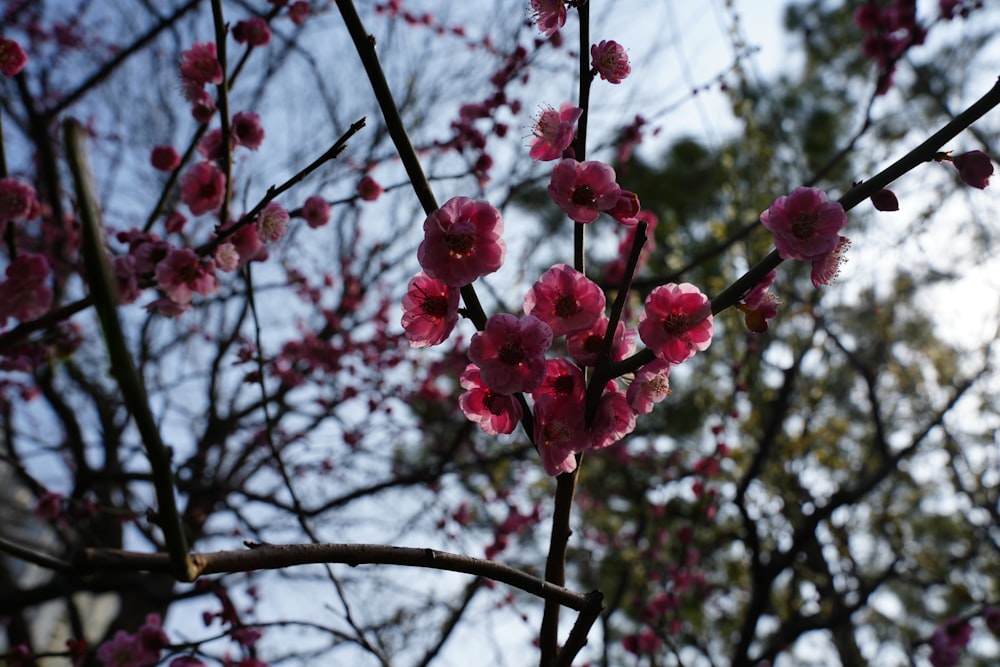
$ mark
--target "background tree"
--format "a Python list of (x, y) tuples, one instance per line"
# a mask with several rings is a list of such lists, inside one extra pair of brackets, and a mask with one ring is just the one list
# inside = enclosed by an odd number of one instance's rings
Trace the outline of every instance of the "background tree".
[[(576, 98), (579, 29), (649, 12), (637, 5), (571, 7), (566, 28), (543, 36), (523, 3), (384, 3), (360, 8), (366, 33), (349, 35), (350, 2), (10, 3), (3, 4), (5, 33), (30, 55), (26, 68), (3, 82), (4, 172), (33, 185), (40, 209), (6, 222), (7, 263), (44, 256), (44, 280), (7, 270), (4, 331), (3, 468), (9, 490), (0, 601), (9, 663), (150, 664), (191, 659), (220, 663), (467, 664), (470, 645), (488, 665), (534, 661), (543, 607), (529, 583), (429, 552), (327, 551), (292, 568), (269, 543), (380, 543), (486, 557), (546, 578), (556, 492), (525, 432), (488, 438), (458, 409), (475, 307), (443, 347), (411, 353), (396, 323), (429, 196), (465, 195), (489, 200), (507, 220), (508, 262), (477, 287), (488, 312), (519, 312), (522, 295), (548, 265), (572, 261), (569, 225), (544, 192), (551, 170), (526, 159), (523, 135), (537, 98), (554, 107)], [(874, 214), (866, 201), (850, 213), (851, 258), (836, 286), (817, 289), (798, 261), (782, 264), (773, 290), (783, 301), (766, 333), (750, 333), (735, 308), (718, 314), (712, 348), (672, 372), (672, 393), (619, 444), (584, 456), (572, 514), (568, 587), (604, 591), (604, 611), (578, 664), (871, 664), (948, 663), (972, 621), (977, 633), (963, 656), (989, 665), (999, 651), (982, 624), (996, 628), (997, 414), (992, 366), (998, 299), (978, 265), (993, 254), (992, 192), (967, 189), (946, 161), (924, 164), (893, 186), (902, 211)], [(727, 95), (741, 130), (717, 145), (686, 137), (654, 149), (655, 131), (669, 123), (672, 101), (636, 109), (595, 91), (587, 111), (590, 155), (617, 160), (618, 179), (657, 220), (625, 311), (632, 322), (652, 287), (682, 280), (716, 296), (771, 250), (774, 240), (756, 221), (777, 196), (805, 183), (842, 195), (953, 119), (996, 80), (995, 11), (970, 3), (940, 3), (910, 17), (907, 3), (792, 3), (785, 24), (802, 46), (803, 64), (774, 80), (757, 77), (744, 36), (733, 30), (734, 67), (701, 92)], [(613, 297), (628, 277), (620, 262), (631, 246), (625, 227), (588, 227), (588, 268)], [(376, 105), (350, 43), (366, 55), (373, 43), (428, 184), (414, 173), (396, 124)], [(88, 231), (103, 228), (126, 340), (116, 346), (109, 325)], [(954, 341), (940, 294), (971, 292), (976, 284), (984, 335)], [(995, 113), (943, 148), (991, 152), (998, 127)], [(238, 554), (195, 582), (182, 571), (187, 549)], [(212, 45), (222, 73), (177, 66), (203, 56)], [(447, 574), (339, 562), (426, 565), (435, 558)], [(557, 635), (543, 629), (541, 642), (573, 642), (566, 616)], [(128, 388), (130, 357), (150, 399)], [(282, 570), (239, 572), (241, 541), (250, 564)], [(225, 269), (227, 241), (241, 258), (235, 271)], [(174, 525), (163, 485), (179, 505)], [(137, 556), (175, 549), (173, 560)]]

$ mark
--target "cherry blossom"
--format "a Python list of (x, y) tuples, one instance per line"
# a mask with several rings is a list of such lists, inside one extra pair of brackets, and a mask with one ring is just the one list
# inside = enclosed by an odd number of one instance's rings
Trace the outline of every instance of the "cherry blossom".
[(709, 347), (713, 333), (713, 319), (709, 299), (696, 287), (688, 283), (670, 283), (656, 288), (647, 296), (638, 324), (639, 335), (644, 344), (652, 350), (656, 356), (675, 365), (692, 357), (696, 352), (703, 351)]
[(595, 72), (612, 84), (617, 84), (627, 77), (631, 70), (627, 54), (622, 46), (613, 40), (603, 40), (599, 43), (591, 46), (592, 66)]
[(173, 171), (181, 164), (181, 157), (175, 148), (169, 145), (157, 145), (152, 149), (151, 158), (151, 163), (154, 168), (161, 171)]
[(192, 214), (197, 216), (216, 210), (221, 206), (225, 193), (225, 174), (211, 161), (202, 161), (192, 166), (180, 179), (180, 198), (189, 208)]
[(954, 156), (950, 159), (957, 170), (962, 181), (971, 186), (980, 189), (985, 189), (989, 184), (989, 179), (994, 171), (991, 159), (985, 152), (975, 150)]
[(489, 389), (482, 380), (479, 369), (473, 364), (468, 364), (460, 379), (460, 386), (466, 390), (459, 396), (459, 404), (463, 412), (469, 420), (477, 423), (484, 432), (490, 435), (508, 434), (513, 432), (523, 415), (521, 404), (511, 396), (496, 393)]
[(606, 303), (604, 293), (599, 286), (584, 275), (566, 264), (557, 264), (545, 272), (529, 291), (525, 297), (523, 306), (525, 314), (536, 316), (550, 326), (553, 336), (561, 336), (588, 329), (604, 311)]
[(468, 352), (470, 360), (480, 368), (481, 376), (487, 387), (500, 394), (512, 394), (518, 392), (530, 392), (539, 386), (544, 378), (546, 366), (545, 353), (552, 344), (552, 332), (549, 326), (538, 318), (528, 315), (521, 318), (505, 313), (499, 313), (489, 318), (484, 331), (476, 333), (471, 340)]
[(782, 259), (816, 260), (833, 251), (839, 243), (839, 232), (846, 223), (846, 214), (840, 203), (829, 201), (825, 192), (814, 188), (800, 187), (787, 196), (778, 197), (772, 205), (760, 215), (761, 224), (775, 235), (775, 245)]
[(0, 73), (7, 77), (14, 77), (24, 68), (28, 60), (26, 55), (19, 43), (10, 39), (0, 37)]
[(245, 43), (255, 47), (263, 46), (269, 43), (272, 36), (270, 28), (265, 20), (260, 17), (251, 17), (251, 18), (239, 21), (232, 29), (232, 33), (235, 40), (239, 43)]
[(259, 148), (264, 138), (265, 134), (264, 130), (260, 123), (260, 118), (258, 114), (251, 112), (240, 111), (233, 116), (232, 123), (232, 134), (235, 144), (246, 148), (250, 150), (255, 151)]
[(634, 413), (638, 415), (646, 414), (652, 411), (654, 405), (665, 399), (670, 393), (669, 381), (670, 363), (661, 359), (656, 359), (640, 368), (628, 388), (626, 394), (627, 401)]
[(258, 235), (261, 241), (265, 243), (272, 243), (281, 239), (285, 234), (289, 220), (289, 215), (285, 209), (281, 205), (276, 202), (270, 202), (263, 208), (258, 216), (256, 224)]
[(565, 24), (567, 16), (567, 10), (565, 4), (565, 0), (531, 0), (531, 7), (533, 11), (533, 18), (538, 27), (545, 35), (550, 36)]
[(316, 228), (326, 225), (330, 219), (330, 204), (322, 197), (314, 195), (307, 198), (302, 207), (302, 215), (309, 227)]
[(577, 123), (582, 114), (583, 110), (567, 102), (562, 104), (558, 111), (550, 107), (542, 110), (532, 129), (533, 137), (528, 155), (535, 161), (548, 161), (560, 158), (573, 141), (576, 131)]
[(183, 51), (179, 68), (181, 76), (186, 81), (202, 87), (207, 84), (221, 84), (223, 77), (222, 65), (217, 58), (216, 46), (214, 42), (201, 42), (193, 44), (187, 51)]
[(412, 347), (423, 347), (437, 345), (447, 339), (457, 322), (460, 297), (459, 288), (448, 285), (421, 272), (411, 279), (402, 301), (403, 314), (402, 325), (406, 336)]
[(417, 255), (420, 265), (428, 275), (452, 286), (460, 287), (499, 269), (505, 257), (506, 245), (501, 237), (504, 228), (500, 213), (487, 202), (475, 200), (465, 197), (454, 197), (427, 217), (423, 226), (425, 237), (419, 246)]
[(548, 190), (550, 197), (570, 218), (579, 223), (590, 223), (597, 219), (601, 211), (610, 211), (617, 204), (621, 189), (616, 182), (616, 175), (614, 169), (608, 165), (597, 161), (578, 162), (571, 158), (565, 158), (554, 167)]
[(215, 272), (215, 260), (201, 258), (190, 248), (171, 248), (167, 256), (156, 265), (156, 278), (159, 286), (173, 302), (183, 305), (190, 303), (195, 293), (205, 296), (213, 293), (219, 287)]

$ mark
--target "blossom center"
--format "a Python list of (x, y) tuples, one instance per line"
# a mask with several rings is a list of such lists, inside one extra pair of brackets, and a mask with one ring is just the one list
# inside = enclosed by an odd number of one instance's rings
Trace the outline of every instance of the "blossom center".
[(571, 295), (563, 295), (555, 303), (553, 309), (554, 314), (561, 318), (570, 318), (576, 315), (579, 311), (579, 305), (576, 298)]
[(673, 312), (662, 319), (662, 327), (665, 332), (673, 336), (679, 336), (687, 332), (690, 328), (690, 322), (688, 316), (681, 312)]
[(588, 206), (593, 207), (596, 202), (596, 198), (592, 188), (588, 185), (581, 185), (581, 186), (574, 188), (571, 197), (572, 202), (579, 206)]
[(603, 336), (595, 334), (591, 334), (584, 340), (583, 347), (588, 353), (597, 354), (601, 351), (603, 344)]
[(566, 396), (572, 395), (575, 383), (572, 377), (568, 375), (560, 375), (553, 380), (550, 385), (555, 393)]
[(794, 219), (791, 225), (791, 232), (798, 240), (806, 240), (813, 236), (815, 229), (815, 220), (813, 216), (807, 215), (800, 215)]
[(470, 233), (453, 233), (449, 232), (444, 235), (443, 241), (452, 256), (464, 256), (470, 254), (474, 245), (474, 235)]
[(525, 352), (518, 337), (513, 335), (508, 335), (505, 340), (504, 344), (500, 347), (498, 356), (501, 361), (511, 366), (515, 366), (521, 363), (525, 357)]
[(492, 415), (501, 415), (504, 411), (504, 407), (502, 402), (498, 401), (499, 395), (487, 389), (483, 399), (483, 405)]
[(429, 316), (438, 319), (445, 317), (448, 310), (448, 302), (446, 297), (442, 296), (429, 296), (420, 303), (421, 310)]

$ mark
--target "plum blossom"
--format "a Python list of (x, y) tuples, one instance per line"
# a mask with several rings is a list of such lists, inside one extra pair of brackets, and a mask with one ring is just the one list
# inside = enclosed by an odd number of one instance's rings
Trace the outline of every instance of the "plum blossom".
[(29, 219), (36, 216), (39, 209), (35, 191), (31, 186), (15, 178), (5, 177), (0, 180), (0, 232), (5, 227), (7, 222), (12, 222), (23, 219)]
[(567, 16), (567, 9), (565, 5), (565, 0), (531, 0), (531, 7), (533, 11), (533, 18), (538, 27), (545, 35), (550, 36), (565, 24)]
[(479, 367), (483, 382), (493, 391), (500, 394), (509, 394), (532, 391), (538, 387), (544, 378), (546, 367), (545, 353), (552, 344), (552, 332), (550, 327), (541, 320), (529, 315), (519, 318), (510, 314), (500, 313), (490, 317), (484, 330), (475, 334), (471, 340), (468, 352), (470, 360)]
[(775, 245), (782, 259), (816, 260), (837, 249), (840, 237), (838, 233), (846, 223), (846, 214), (840, 203), (829, 201), (825, 192), (814, 188), (800, 187), (787, 196), (778, 197), (770, 207), (760, 215), (761, 224), (775, 235)]
[(771, 270), (761, 281), (750, 290), (736, 306), (737, 309), (744, 313), (745, 323), (749, 330), (756, 333), (762, 333), (768, 330), (768, 320), (776, 316), (781, 301), (768, 290), (774, 282), (777, 274), (775, 270)]
[(591, 46), (592, 66), (594, 71), (611, 84), (617, 84), (627, 77), (631, 70), (627, 53), (621, 45), (612, 40), (603, 40), (599, 43)]
[(576, 469), (576, 453), (586, 450), (590, 444), (590, 437), (584, 426), (584, 412), (578, 403), (558, 399), (548, 394), (544, 394), (537, 397), (534, 404), (534, 440), (539, 450), (545, 472), (553, 477)]
[(180, 179), (180, 198), (189, 208), (192, 214), (197, 216), (216, 210), (221, 206), (225, 193), (226, 175), (211, 161), (202, 161), (192, 166)]
[(39, 317), (49, 310), (53, 297), (51, 289), (48, 285), (50, 266), (45, 256), (40, 254), (22, 253), (6, 268), (6, 280), (0, 284), (0, 325), (5, 324), (8, 316), (23, 322)]
[(169, 641), (162, 629), (160, 616), (156, 614), (148, 614), (145, 622), (135, 635), (122, 630), (117, 631), (113, 638), (100, 645), (97, 650), (97, 658), (107, 667), (148, 667), (157, 663), (162, 649), (169, 645)]
[(187, 82), (200, 86), (208, 84), (221, 84), (223, 77), (223, 71), (222, 66), (217, 57), (216, 46), (214, 42), (200, 42), (194, 44), (187, 50), (183, 52), (179, 68), (182, 78)]
[(521, 404), (511, 396), (495, 393), (483, 383), (479, 369), (473, 364), (468, 364), (460, 379), (460, 386), (466, 390), (459, 396), (459, 403), (463, 412), (469, 420), (477, 423), (484, 432), (489, 435), (509, 434), (513, 432), (523, 415)]
[(262, 46), (268, 44), (272, 36), (270, 28), (265, 20), (260, 17), (251, 17), (251, 18), (239, 21), (232, 30), (233, 37), (239, 43), (245, 43), (255, 47)]
[(167, 295), (170, 300), (178, 304), (185, 305), (191, 302), (195, 293), (205, 296), (213, 293), (219, 286), (215, 273), (216, 266), (214, 260), (201, 258), (190, 248), (171, 248), (166, 257), (157, 264), (155, 273), (158, 285)]
[(627, 226), (634, 226), (639, 222), (638, 217), (641, 207), (637, 193), (625, 190), (621, 190), (615, 205), (611, 209), (607, 211), (609, 215), (617, 221)]
[(382, 186), (376, 180), (370, 176), (366, 175), (359, 182), (357, 188), (358, 196), (365, 201), (374, 201), (378, 199), (384, 191)]
[(160, 171), (173, 171), (181, 164), (181, 157), (175, 148), (169, 145), (157, 145), (152, 149), (151, 158), (151, 163), (154, 168)]
[(524, 300), (524, 313), (536, 316), (550, 326), (553, 336), (561, 336), (588, 329), (604, 311), (606, 303), (604, 292), (599, 286), (580, 272), (565, 264), (557, 264), (545, 272), (529, 291)]
[(709, 299), (691, 283), (670, 283), (656, 288), (647, 296), (638, 324), (639, 336), (646, 346), (652, 350), (657, 357), (674, 364), (678, 364), (692, 357), (696, 352), (703, 351), (709, 347), (713, 333), (713, 319)]
[(288, 8), (288, 16), (293, 23), (297, 26), (301, 26), (309, 16), (310, 12), (310, 8), (309, 3), (304, 0), (297, 0)]
[(402, 301), (403, 314), (402, 325), (406, 336), (412, 347), (423, 347), (437, 345), (447, 339), (457, 322), (460, 297), (459, 288), (450, 286), (421, 272), (411, 279)]
[(813, 285), (817, 287), (830, 284), (838, 275), (841, 267), (846, 260), (844, 255), (851, 245), (850, 241), (847, 237), (839, 236), (837, 246), (829, 253), (812, 261), (812, 266), (811, 277)]
[(891, 190), (886, 189), (882, 189), (873, 194), (870, 198), (875, 208), (880, 211), (886, 212), (899, 211), (899, 203), (897, 197)]
[(636, 422), (636, 416), (625, 393), (620, 391), (608, 391), (602, 395), (595, 414), (594, 421), (590, 429), (592, 448), (597, 449), (607, 447), (619, 441), (626, 435), (634, 430)]
[(269, 202), (261, 211), (257, 219), (256, 226), (260, 240), (265, 243), (272, 243), (281, 239), (285, 234), (289, 220), (289, 215), (285, 209), (281, 205), (276, 202)]
[(14, 77), (24, 68), (28, 60), (26, 55), (19, 43), (13, 40), (0, 37), (0, 73), (7, 77)]
[(616, 175), (614, 169), (608, 165), (597, 161), (578, 162), (571, 158), (565, 158), (554, 167), (548, 190), (550, 197), (570, 218), (579, 223), (590, 223), (597, 219), (601, 211), (608, 211), (614, 208), (620, 195), (620, 188), (616, 181)]
[(430, 276), (452, 286), (461, 287), (500, 268), (505, 257), (506, 245), (501, 237), (504, 227), (500, 213), (487, 202), (463, 197), (454, 197), (427, 217), (423, 226), (425, 237), (418, 248), (417, 256), (422, 269)]
[(956, 168), (962, 181), (971, 186), (980, 189), (985, 189), (989, 184), (989, 178), (993, 175), (994, 169), (990, 156), (980, 150), (975, 150), (954, 156), (950, 159)]
[[(600, 352), (603, 346), (604, 336), (609, 324), (608, 318), (602, 313), (590, 328), (567, 336), (567, 351), (576, 362), (583, 366), (595, 366)], [(612, 343), (611, 355), (612, 361), (619, 361), (633, 354), (636, 349), (636, 331), (632, 329), (626, 329), (624, 323), (619, 320)]]
[(232, 124), (232, 135), (236, 145), (242, 146), (252, 151), (258, 150), (265, 136), (265, 132), (260, 123), (260, 117), (257, 113), (241, 111), (233, 115)]
[(542, 382), (532, 393), (532, 397), (537, 400), (539, 396), (547, 395), (553, 398), (573, 403), (582, 410), (586, 389), (586, 383), (583, 373), (580, 368), (563, 358), (547, 359), (544, 378)]
[(532, 130), (533, 136), (528, 155), (535, 161), (548, 161), (560, 158), (573, 141), (577, 123), (582, 114), (582, 109), (567, 102), (561, 105), (558, 111), (550, 107), (541, 111)]
[(39, 498), (34, 511), (35, 516), (43, 520), (52, 521), (59, 519), (63, 515), (64, 502), (65, 498), (63, 494), (55, 492), (45, 492)]
[(670, 393), (669, 381), (670, 363), (661, 359), (656, 359), (640, 368), (627, 390), (626, 397), (629, 404), (634, 413), (638, 415), (651, 412), (654, 405), (665, 399)]
[(239, 267), (240, 257), (238, 252), (234, 244), (229, 242), (223, 242), (216, 249), (214, 255), (216, 266), (222, 272), (230, 272), (234, 271)]
[(322, 197), (314, 195), (307, 198), (302, 207), (302, 215), (309, 227), (316, 228), (326, 225), (330, 219), (330, 204)]

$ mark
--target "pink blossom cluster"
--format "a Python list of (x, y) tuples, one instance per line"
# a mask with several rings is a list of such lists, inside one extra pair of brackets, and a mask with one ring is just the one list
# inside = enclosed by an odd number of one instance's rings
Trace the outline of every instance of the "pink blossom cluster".
[(879, 69), (879, 77), (878, 92), (883, 95), (890, 87), (897, 62), (909, 48), (923, 43), (926, 36), (926, 29), (919, 24), (916, 17), (916, 2), (912, 0), (894, 0), (889, 5), (882, 7), (873, 2), (864, 3), (854, 11), (854, 22), (867, 34), (861, 46), (865, 56), (875, 62)]
[(6, 279), (0, 283), (0, 326), (6, 326), (8, 319), (12, 318), (22, 322), (32, 320), (39, 317), (48, 311), (52, 304), (53, 293), (49, 286), (50, 266), (45, 256), (40, 254), (20, 253), (6, 268)]
[(799, 187), (789, 195), (778, 197), (772, 205), (759, 216), (764, 227), (774, 234), (776, 248), (781, 258), (803, 260), (812, 262), (812, 283), (817, 286), (829, 284), (836, 276), (844, 260), (844, 255), (850, 244), (849, 240), (838, 233), (846, 223), (846, 213), (839, 202), (830, 201), (825, 192), (814, 188)]
[(14, 77), (24, 68), (28, 61), (26, 54), (18, 42), (6, 38), (0, 37), (0, 73), (7, 77)]
[(105, 667), (149, 667), (158, 663), (162, 650), (168, 646), (170, 642), (162, 629), (160, 616), (156, 614), (149, 614), (144, 623), (134, 635), (121, 629), (110, 639), (101, 644), (97, 650), (97, 657)]
[(200, 123), (207, 123), (217, 110), (214, 98), (205, 90), (205, 85), (217, 85), (221, 83), (224, 75), (222, 65), (217, 56), (216, 46), (214, 42), (197, 42), (182, 53), (179, 69), (184, 95), (190, 104), (193, 117)]

